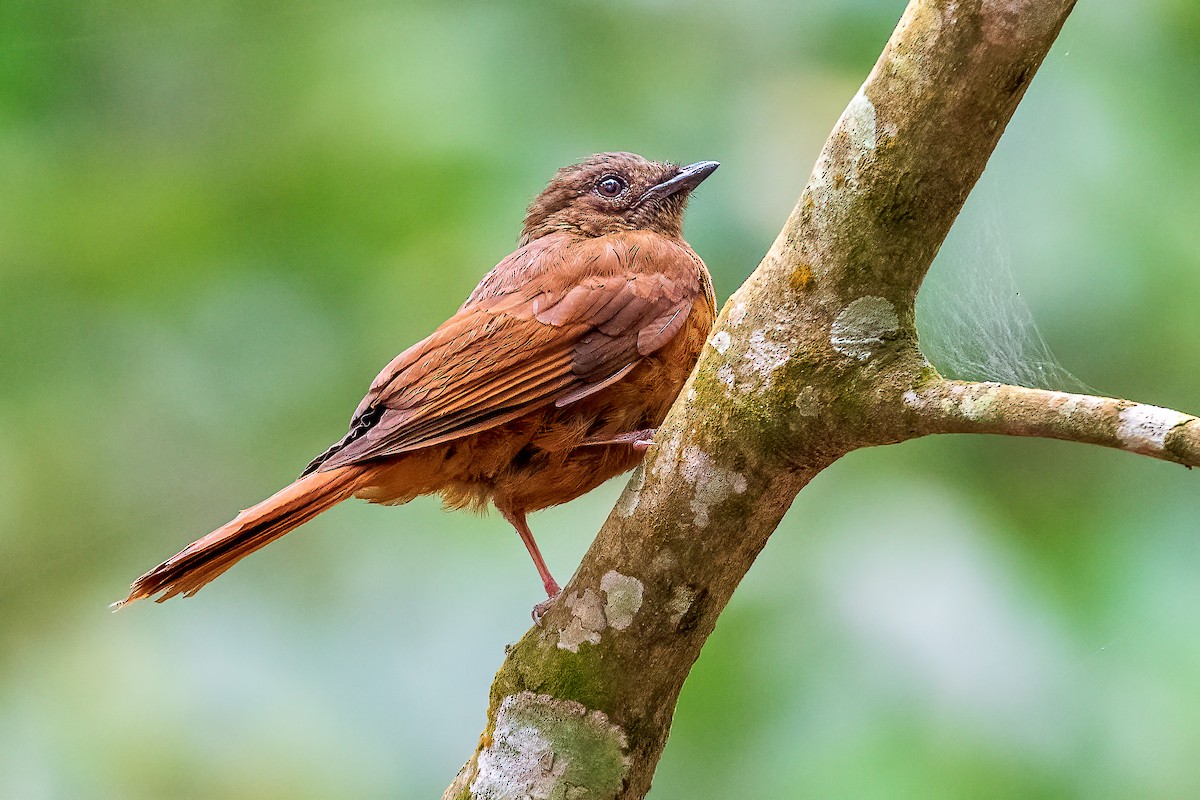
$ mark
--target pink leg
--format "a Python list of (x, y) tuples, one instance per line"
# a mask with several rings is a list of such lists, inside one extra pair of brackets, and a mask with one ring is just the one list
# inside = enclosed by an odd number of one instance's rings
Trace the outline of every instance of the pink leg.
[(583, 440), (579, 446), (625, 444), (629, 445), (636, 451), (645, 451), (652, 445), (656, 429), (646, 429), (609, 437), (592, 437)]
[(555, 598), (562, 590), (552, 576), (539, 550), (525, 519), (525, 513), (521, 511), (508, 511), (500, 508), (501, 513), (514, 527), (524, 543), (543, 582), (544, 587), (549, 598)]

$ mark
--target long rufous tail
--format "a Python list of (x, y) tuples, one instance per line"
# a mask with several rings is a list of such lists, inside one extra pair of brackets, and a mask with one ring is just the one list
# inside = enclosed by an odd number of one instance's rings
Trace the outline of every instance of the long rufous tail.
[(114, 604), (114, 610), (136, 600), (162, 593), (155, 601), (160, 602), (180, 594), (191, 596), (238, 561), (347, 498), (359, 487), (363, 473), (363, 467), (348, 466), (306, 475), (260, 503), (239, 513), (233, 520), (193, 543), (140, 577), (133, 583), (128, 597)]

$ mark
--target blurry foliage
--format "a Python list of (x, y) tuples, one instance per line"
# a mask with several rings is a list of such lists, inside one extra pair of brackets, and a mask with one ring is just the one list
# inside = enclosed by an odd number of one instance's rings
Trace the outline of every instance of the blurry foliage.
[[(686, 230), (726, 296), (750, 272), (788, 214), (826, 133), (878, 54), (904, 3), (839, 0), (823, 3), (387, 3), (377, 0), (285, 4), (13, 0), (0, 5), (0, 697), (0, 796), (18, 798), (344, 798), (437, 796), (468, 754), (482, 725), (489, 679), (538, 597), (538, 582), (517, 539), (500, 519), (441, 514), (430, 500), (396, 510), (348, 504), (251, 559), (193, 600), (106, 613), (133, 576), (282, 484), (339, 433), (370, 378), (393, 354), (433, 329), (514, 243), (524, 206), (558, 165), (601, 149), (628, 149), (682, 161), (715, 158), (726, 164), (695, 198)], [(1200, 792), (1200, 499), (1195, 476), (1165, 464), (1076, 445), (983, 438), (930, 440), (850, 455), (807, 489), (730, 606), (684, 691), (654, 797), (1183, 797)], [(1014, 120), (968, 210), (1002, 233), (1009, 256), (979, 255), (968, 221), (956, 229), (933, 272), (1009, 270), (1049, 343), (1078, 378), (1103, 391), (1194, 411), (1200, 408), (1200, 146), (1200, 11), (1192, 0), (1081, 3)], [(558, 577), (566, 578), (621, 487), (619, 482), (532, 521)]]

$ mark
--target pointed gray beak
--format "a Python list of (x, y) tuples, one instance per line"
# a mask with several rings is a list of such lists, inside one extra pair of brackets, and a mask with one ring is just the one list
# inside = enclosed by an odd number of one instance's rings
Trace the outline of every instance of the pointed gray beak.
[(668, 180), (652, 187), (638, 200), (640, 204), (652, 199), (661, 199), (682, 191), (687, 192), (693, 190), (720, 166), (719, 162), (711, 161), (701, 161), (682, 167), (676, 175)]

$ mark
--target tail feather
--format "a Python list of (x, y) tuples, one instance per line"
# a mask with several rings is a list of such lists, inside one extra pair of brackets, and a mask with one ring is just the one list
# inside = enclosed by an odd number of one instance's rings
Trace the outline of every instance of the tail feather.
[(356, 465), (306, 475), (262, 502), (241, 512), (230, 522), (198, 540), (140, 577), (133, 583), (128, 597), (114, 604), (114, 610), (137, 600), (162, 593), (156, 603), (178, 595), (190, 596), (231, 567), (234, 563), (351, 496), (360, 485), (363, 469)]

